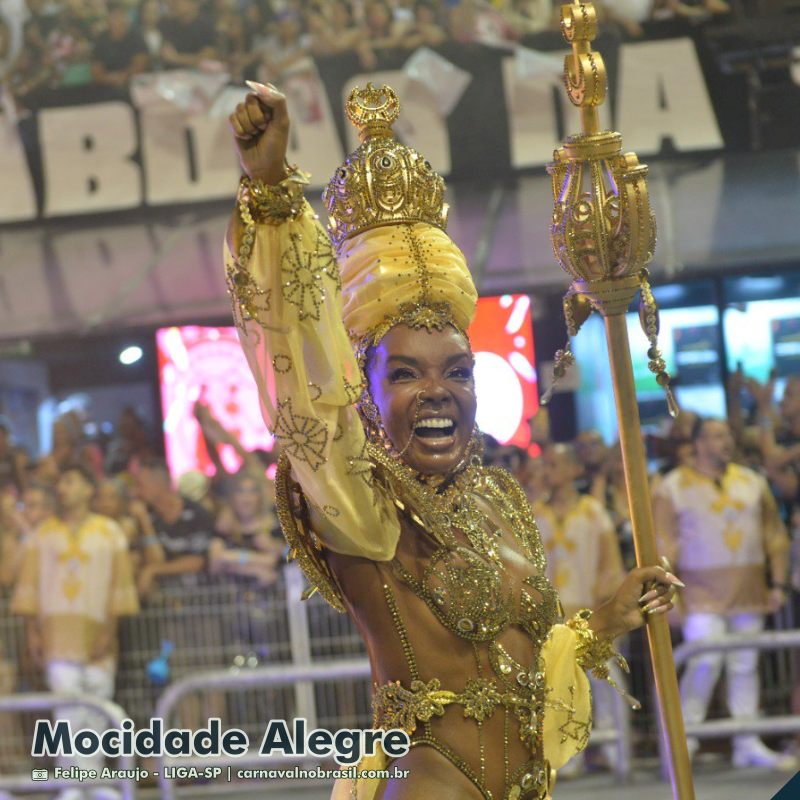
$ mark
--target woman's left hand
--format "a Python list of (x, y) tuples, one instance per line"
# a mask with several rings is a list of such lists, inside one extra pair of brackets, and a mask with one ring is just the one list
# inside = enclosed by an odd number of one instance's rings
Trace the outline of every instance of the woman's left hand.
[(673, 608), (673, 602), (677, 587), (684, 588), (684, 584), (675, 576), (661, 566), (635, 568), (630, 571), (612, 598), (595, 613), (603, 622), (600, 627), (606, 630), (596, 631), (614, 637), (621, 635), (644, 625), (650, 617), (666, 613)]

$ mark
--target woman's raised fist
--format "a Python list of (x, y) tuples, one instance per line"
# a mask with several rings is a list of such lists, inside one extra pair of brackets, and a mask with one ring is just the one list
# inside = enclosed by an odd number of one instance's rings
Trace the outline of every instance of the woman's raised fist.
[(269, 184), (277, 184), (287, 176), (286, 164), (286, 152), (288, 143), (289, 121), (285, 96), (273, 86), (247, 81), (248, 85), (252, 90), (228, 118), (234, 136), (242, 170), (251, 178)]

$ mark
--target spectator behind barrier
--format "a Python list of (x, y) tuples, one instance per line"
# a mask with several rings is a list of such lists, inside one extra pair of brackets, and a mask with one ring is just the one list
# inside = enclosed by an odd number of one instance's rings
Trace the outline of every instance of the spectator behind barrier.
[(119, 0), (112, 0), (108, 6), (107, 29), (100, 34), (93, 47), (91, 61), (92, 78), (95, 83), (120, 88), (125, 87), (132, 76), (145, 71), (149, 65), (149, 56), (146, 44), (140, 30), (130, 20), (126, 6)]
[(92, 31), (89, 22), (70, 7), (66, 5), (61, 8), (55, 25), (47, 39), (47, 48), (53, 67), (50, 79), (52, 88), (82, 86), (91, 83), (90, 60)]
[[(656, 530), (661, 538), (661, 552), (666, 554), (687, 586), (681, 596), (685, 604), (684, 637), (688, 642), (712, 639), (728, 633), (755, 634), (763, 629), (766, 611), (776, 611), (786, 603), (789, 541), (766, 480), (751, 470), (733, 463), (734, 441), (727, 421), (698, 418), (693, 431), (694, 464), (678, 467), (664, 478), (655, 499)], [(729, 653), (709, 652), (689, 661), (680, 684), (684, 717), (688, 725), (704, 721), (714, 688), (725, 662), (730, 713), (734, 718), (748, 720), (757, 717), (759, 701), (758, 651), (738, 650)], [(734, 738), (733, 766), (756, 766), (794, 770), (797, 762), (767, 748), (756, 735), (740, 735)], [(689, 739), (690, 755), (700, 747), (696, 739)], [(766, 567), (771, 577), (771, 590), (765, 584)]]
[(434, 4), (428, 0), (419, 0), (415, 3), (412, 22), (402, 36), (402, 46), (408, 49), (415, 49), (423, 46), (434, 47), (443, 43), (447, 37), (446, 31), (439, 21)]
[(332, 0), (316, 4), (309, 12), (307, 16), (307, 23), (311, 37), (311, 48), (314, 55), (333, 55), (349, 51), (357, 51), (361, 45), (364, 38), (362, 29), (355, 20), (352, 7), (346, 0)]
[(149, 54), (151, 68), (161, 68), (161, 50), (164, 39), (161, 29), (162, 17), (160, 0), (141, 0), (138, 11), (138, 23)]
[(25, 478), (19, 454), (12, 447), (10, 430), (9, 425), (0, 419), (0, 493), (10, 487), (18, 491), (22, 489)]
[(129, 544), (134, 575), (138, 575), (142, 565), (163, 563), (166, 559), (163, 549), (155, 533), (146, 505), (140, 500), (130, 500), (127, 488), (123, 480), (118, 477), (106, 479), (100, 482), (94, 499), (94, 511), (115, 520), (124, 532)]
[[(565, 616), (569, 617), (583, 608), (596, 607), (609, 600), (613, 589), (624, 578), (625, 572), (614, 526), (602, 503), (588, 494), (580, 494), (576, 485), (583, 469), (575, 448), (569, 444), (550, 444), (543, 452), (545, 484), (548, 491), (547, 499), (541, 499), (532, 506), (547, 558), (548, 577), (558, 592)], [(597, 730), (613, 728), (614, 720), (612, 689), (604, 682), (590, 675), (593, 699), (593, 728)], [(583, 769), (583, 753), (571, 760), (562, 774), (575, 775)], [(615, 762), (615, 746), (606, 744), (603, 749), (607, 767)], [(619, 684), (623, 677), (616, 669), (614, 678)]]
[(578, 490), (582, 493), (587, 494), (592, 493), (593, 483), (602, 476), (607, 453), (607, 448), (601, 434), (597, 431), (592, 429), (579, 433), (575, 440), (575, 449), (578, 462), (582, 467), (578, 482)]
[(165, 68), (201, 68), (204, 62), (211, 61), (218, 57), (214, 44), (216, 38), (212, 20), (203, 12), (199, 0), (172, 0), (171, 4), (172, 14), (162, 21), (160, 27), (163, 39), (160, 54), (161, 60)]
[(260, 79), (277, 83), (282, 83), (291, 75), (313, 70), (313, 63), (310, 58), (312, 37), (303, 32), (300, 16), (294, 12), (288, 11), (281, 14), (272, 29), (272, 33), (263, 45), (261, 60)]
[(14, 496), (11, 492), (0, 492), (0, 588), (12, 587), (18, 576), (25, 545), (35, 533), (39, 526), (54, 513), (56, 503), (53, 491), (45, 485), (31, 484), (22, 493), (22, 503), (19, 507)]
[(272, 583), (277, 576), (276, 565), (284, 547), (274, 509), (267, 498), (262, 481), (243, 469), (228, 481), (227, 502), (223, 506), (217, 518), (216, 528), (223, 538), (216, 538), (212, 541), (209, 553), (209, 571), (251, 576), (264, 585)]
[(99, 446), (86, 440), (83, 434), (83, 423), (77, 412), (71, 410), (54, 421), (52, 428), (52, 447), (50, 455), (54, 462), (55, 471), (52, 465), (47, 469), (48, 479), (52, 481), (67, 464), (82, 463), (93, 472), (96, 478), (103, 474), (103, 453)]
[(133, 462), (154, 455), (153, 447), (147, 429), (140, 417), (132, 407), (126, 406), (120, 413), (117, 421), (115, 437), (108, 443), (104, 465), (106, 472), (113, 475), (130, 469)]
[[(26, 544), (19, 577), (12, 601), (12, 612), (26, 616), (26, 643), (33, 662), (44, 669), (48, 687), (53, 692), (86, 694), (98, 699), (112, 699), (117, 656), (118, 617), (139, 612), (125, 535), (115, 521), (91, 512), (90, 507), (95, 491), (95, 479), (92, 471), (80, 463), (66, 465), (57, 484), (58, 513), (44, 521)], [(56, 716), (70, 722), (74, 731), (86, 727), (101, 731), (103, 719), (81, 706), (58, 708)], [(80, 766), (97, 769), (104, 762), (101, 756), (80, 761)], [(78, 764), (77, 760), (60, 756), (59, 766)]]
[(772, 400), (774, 391), (775, 375), (764, 386), (751, 379), (746, 382), (747, 387), (756, 400), (759, 425), (761, 430), (760, 440), (762, 453), (767, 473), (785, 507), (785, 515), (788, 520), (800, 504), (800, 377), (792, 376), (787, 380), (778, 410), (774, 408)]
[[(166, 463), (158, 459), (147, 459), (139, 468), (135, 476), (135, 489), (138, 499), (142, 500), (150, 510), (154, 534), (163, 549), (166, 560), (162, 563), (143, 563), (136, 579), (141, 597), (146, 597), (157, 585), (159, 579), (170, 576), (199, 573), (204, 567), (208, 548), (214, 533), (214, 522), (212, 516), (201, 505), (183, 497), (173, 488)], [(154, 543), (146, 537), (142, 540), (144, 547)]]

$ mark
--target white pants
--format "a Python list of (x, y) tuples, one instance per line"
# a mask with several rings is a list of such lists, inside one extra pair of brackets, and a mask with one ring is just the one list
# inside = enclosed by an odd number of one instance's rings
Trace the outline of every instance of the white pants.
[[(629, 709), (626, 701), (619, 702), (617, 690), (606, 681), (598, 679), (589, 674), (592, 697), (592, 729), (596, 731), (611, 729), (620, 730), (629, 726)], [(610, 768), (615, 768), (620, 757), (625, 757), (620, 752), (618, 743), (607, 743), (601, 746)], [(611, 678), (623, 689), (628, 689), (628, 681), (619, 666), (611, 660), (608, 664)], [(618, 713), (622, 713), (622, 719), (617, 719)]]
[[(98, 699), (112, 699), (114, 688), (114, 663), (109, 659), (101, 663), (87, 665), (63, 661), (51, 661), (46, 664), (46, 677), (48, 688), (53, 692), (86, 694)], [(70, 721), (73, 733), (83, 728), (89, 728), (95, 731), (101, 731), (108, 727), (108, 721), (104, 716), (85, 706), (69, 705), (55, 708), (56, 719)], [(94, 756), (62, 756), (57, 759), (58, 765), (63, 767), (76, 766), (83, 768), (100, 770), (104, 765), (104, 755), (98, 754)]]
[[(697, 656), (688, 662), (680, 684), (683, 715), (687, 724), (699, 723), (705, 719), (710, 701), (724, 662), (726, 669), (728, 705), (731, 716), (735, 718), (754, 718), (758, 715), (759, 697), (758, 651), (741, 649), (727, 652), (708, 652)], [(683, 633), (686, 641), (709, 640), (717, 639), (728, 633), (758, 633), (764, 628), (764, 615), (753, 613), (746, 613), (730, 616), (708, 613), (692, 613), (687, 616), (683, 626)], [(736, 747), (745, 746), (756, 738), (751, 736), (740, 736), (733, 741)]]
[[(592, 730), (597, 732), (610, 729), (620, 730), (629, 726), (629, 710), (626, 701), (617, 705), (617, 690), (605, 680), (596, 678), (593, 674), (588, 673), (591, 691), (592, 711)], [(619, 768), (619, 761), (630, 757), (630, 753), (622, 752), (619, 743), (608, 742), (597, 746), (601, 748), (609, 768), (615, 770)], [(627, 690), (627, 679), (615, 661), (609, 661), (608, 665), (611, 678), (622, 688)], [(582, 769), (584, 761), (584, 751), (571, 758), (569, 763), (572, 770)], [(618, 719), (618, 708), (623, 718)], [(590, 738), (588, 748), (593, 746)]]

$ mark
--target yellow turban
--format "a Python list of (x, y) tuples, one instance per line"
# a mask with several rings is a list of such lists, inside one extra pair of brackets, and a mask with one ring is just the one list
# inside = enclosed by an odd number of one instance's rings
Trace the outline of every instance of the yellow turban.
[(411, 325), (441, 328), (449, 322), (465, 332), (475, 313), (477, 293), (463, 253), (442, 229), (426, 223), (384, 225), (366, 230), (345, 241), (339, 249), (339, 264), (342, 281), (343, 320), (354, 342), (363, 342), (367, 336), (370, 344), (376, 344), (393, 325), (405, 322)]

